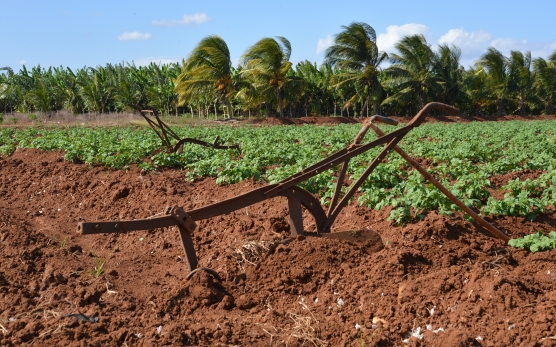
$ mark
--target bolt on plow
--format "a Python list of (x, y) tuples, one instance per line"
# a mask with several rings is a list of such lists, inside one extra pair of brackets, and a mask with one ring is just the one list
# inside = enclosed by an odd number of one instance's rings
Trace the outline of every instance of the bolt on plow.
[[(423, 123), (431, 110), (437, 110), (450, 114), (458, 115), (458, 109), (442, 103), (429, 103), (405, 126), (387, 134), (376, 126), (377, 122), (393, 125), (397, 125), (398, 121), (382, 116), (375, 115), (367, 119), (351, 144), (313, 165), (277, 183), (258, 188), (238, 196), (186, 212), (181, 206), (168, 206), (162, 216), (144, 219), (115, 221), (79, 222), (77, 231), (82, 234), (119, 233), (175, 226), (178, 228), (189, 271), (188, 279), (197, 271), (204, 270), (221, 280), (217, 272), (212, 269), (199, 266), (193, 242), (192, 236), (197, 226), (196, 221), (202, 220), (229, 213), (275, 197), (286, 197), (288, 202), (290, 232), (292, 237), (303, 236), (327, 237), (335, 239), (347, 239), (339, 233), (331, 233), (333, 224), (342, 210), (373, 171), (391, 151), (395, 151), (425, 178), (463, 211), (473, 218), (481, 226), (506, 243), (509, 241), (509, 237), (481, 217), (453, 194), (397, 145), (409, 131)], [(326, 213), (318, 199), (296, 185), (326, 171), (341, 165), (333, 195)], [(381, 152), (372, 160), (362, 175), (351, 184), (345, 194), (341, 195), (341, 189), (344, 184), (350, 159), (380, 145), (385, 145)], [(313, 216), (316, 226), (316, 232), (304, 232), (302, 206)], [(370, 231), (359, 233), (353, 233), (348, 236), (366, 238), (367, 241), (381, 243), (381, 237)], [(375, 131), (379, 137), (373, 141), (363, 144), (362, 142), (369, 129)]]

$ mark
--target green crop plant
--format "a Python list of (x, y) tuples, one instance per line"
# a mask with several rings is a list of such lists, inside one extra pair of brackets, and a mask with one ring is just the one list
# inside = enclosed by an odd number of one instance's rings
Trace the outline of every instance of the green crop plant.
[(91, 249), (91, 253), (93, 256), (95, 260), (95, 265), (93, 269), (89, 271), (88, 270), (88, 274), (92, 275), (97, 278), (101, 276), (105, 271), (105, 265), (106, 263), (112, 255), (117, 249), (117, 247), (111, 251), (111, 252), (104, 256), (101, 256), (96, 253), (92, 247)]
[(59, 239), (55, 237), (51, 236), (48, 241), (48, 244), (52, 244), (53, 241), (57, 243), (58, 243), (60, 249), (63, 250), (64, 250), (66, 246), (68, 241), (68, 237), (67, 236), (62, 239)]
[(547, 251), (556, 248), (556, 232), (553, 231), (547, 236), (543, 234), (542, 230), (539, 230), (537, 233), (525, 236), (521, 238), (515, 239), (511, 239), (508, 243), (511, 247), (521, 248), (533, 252)]
[(59, 243), (60, 249), (64, 250), (67, 244), (68, 238), (69, 237), (64, 237), (63, 239), (59, 241)]
[[(154, 152), (161, 148), (160, 140), (152, 130), (138, 126), (116, 127), (52, 127), (0, 128), (0, 155), (10, 155), (17, 148), (34, 148), (45, 151), (63, 150), (67, 161), (106, 166), (112, 169), (125, 169), (134, 164), (144, 171), (151, 171), (169, 167), (183, 169), (187, 181), (212, 176), (218, 184), (233, 184), (245, 180), (257, 180), (275, 183), (313, 164), (350, 144), (360, 129), (359, 124), (343, 124), (334, 126), (253, 127), (248, 125), (240, 127), (218, 126), (196, 127), (171, 127), (181, 137), (191, 137), (210, 142), (218, 135), (224, 144), (239, 143), (241, 150), (218, 150), (185, 143), (182, 153)], [(399, 144), (408, 154), (423, 164), (426, 169), (467, 205), (486, 215), (524, 216), (531, 219), (540, 214), (554, 211), (556, 204), (556, 142), (548, 141), (556, 132), (556, 120), (528, 121), (482, 122), (455, 124), (432, 123), (424, 124), (408, 133)], [(390, 219), (402, 224), (421, 218), (430, 210), (449, 215), (459, 209), (418, 173), (396, 153), (392, 152), (372, 173), (363, 184), (354, 199), (359, 205), (377, 209), (393, 206)], [(324, 205), (328, 204), (334, 191), (339, 165), (333, 170), (328, 170), (298, 185), (317, 196)], [(346, 191), (348, 185), (361, 175), (381, 149), (377, 147), (352, 159), (347, 170), (347, 184), (342, 187), (342, 192)], [(524, 170), (545, 171), (537, 179), (515, 179), (500, 187), (493, 187), (494, 177)], [(494, 199), (490, 193), (494, 189), (501, 190), (503, 198)], [(371, 141), (377, 136), (369, 132), (364, 141)], [(397, 127), (381, 126), (386, 133)]]

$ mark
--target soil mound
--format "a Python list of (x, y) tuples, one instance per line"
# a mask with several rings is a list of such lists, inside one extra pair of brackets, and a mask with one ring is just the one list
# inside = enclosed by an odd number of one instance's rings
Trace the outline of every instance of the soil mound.
[[(181, 170), (168, 170), (146, 174), (134, 167), (124, 172), (64, 162), (63, 153), (19, 149), (10, 157), (0, 158), (0, 334), (1, 346), (38, 345), (79, 345), (268, 346), (359, 346), (364, 345), (409, 346), (546, 346), (553, 342), (556, 299), (556, 252), (531, 254), (508, 247), (459, 215), (451, 217), (430, 213), (423, 220), (404, 226), (396, 226), (386, 220), (389, 210), (376, 211), (350, 204), (339, 217), (332, 233), (366, 230), (378, 234), (384, 247), (375, 249), (351, 240), (316, 237), (289, 238), (287, 199), (278, 197), (223, 216), (199, 222), (193, 237), (201, 266), (214, 268), (224, 280), (220, 283), (202, 270), (188, 280), (177, 230), (171, 228), (110, 235), (78, 235), (75, 230), (79, 221), (143, 218), (161, 213), (166, 205), (182, 205), (186, 210), (210, 204), (261, 186), (258, 182), (247, 181), (225, 187), (217, 186), (212, 178), (187, 183)], [(497, 218), (493, 223), (512, 237), (555, 228), (556, 215), (543, 215), (533, 223), (521, 218)], [(311, 220), (305, 216), (306, 229), (311, 230)]]

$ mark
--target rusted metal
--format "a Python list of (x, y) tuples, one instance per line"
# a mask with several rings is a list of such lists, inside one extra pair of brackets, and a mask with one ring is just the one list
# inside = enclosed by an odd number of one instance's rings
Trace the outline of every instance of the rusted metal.
[[(191, 235), (196, 227), (195, 221), (203, 220), (235, 211), (274, 197), (287, 197), (288, 203), (291, 236), (309, 235), (338, 237), (330, 233), (337, 216), (372, 172), (392, 150), (396, 151), (411, 165), (459, 207), (489, 231), (505, 242), (509, 240), (507, 236), (486, 221), (464, 204), (402, 150), (397, 145), (408, 132), (422, 123), (430, 111), (434, 109), (456, 115), (458, 110), (451, 106), (439, 103), (429, 103), (405, 126), (385, 135), (374, 123), (380, 122), (397, 126), (397, 121), (383, 116), (373, 116), (366, 121), (352, 143), (343, 149), (278, 183), (261, 187), (235, 197), (202, 207), (186, 211), (179, 206), (167, 207), (163, 216), (137, 220), (98, 222), (82, 222), (78, 224), (78, 232), (85, 234), (114, 233), (177, 226), (179, 231), (190, 273), (188, 277), (200, 270), (208, 271), (220, 280), (218, 274), (212, 269), (199, 267)], [(333, 196), (327, 213), (325, 213), (320, 203), (312, 194), (295, 185), (334, 167), (342, 164)], [(350, 159), (380, 145), (386, 145), (382, 151), (374, 158), (361, 176), (353, 182), (344, 195), (340, 197)], [(304, 233), (302, 206), (314, 217), (317, 233)], [(373, 129), (380, 137), (366, 144), (360, 144), (369, 129)], [(158, 131), (152, 127), (165, 144), (170, 132)], [(158, 124), (158, 130), (167, 128), (155, 114)], [(186, 139), (181, 139), (173, 149)], [(217, 144), (218, 137), (213, 146)]]
[(296, 197), (289, 197), (288, 200), (288, 210), (290, 211), (289, 215), (290, 231), (291, 236), (295, 237), (303, 233), (303, 218), (300, 199)]
[[(239, 149), (239, 144), (229, 145), (223, 145), (219, 144), (220, 137), (217, 136), (212, 144), (204, 141), (193, 138), (181, 138), (166, 124), (162, 121), (154, 109), (146, 109), (134, 104), (127, 104), (131, 107), (138, 111), (140, 115), (144, 118), (156, 134), (159, 137), (169, 153), (182, 152), (184, 143), (191, 143), (216, 149)], [(170, 137), (177, 141), (173, 146)], [(155, 120), (151, 119), (153, 116)]]
[[(112, 233), (127, 232), (160, 228), (178, 225), (178, 221), (172, 215), (166, 214), (162, 216), (144, 219), (120, 221), (82, 222), (78, 223), (78, 232), (82, 234), (89, 234)], [(276, 184), (272, 185), (261, 187), (241, 195), (206, 206), (188, 211), (187, 213), (190, 217), (192, 221), (198, 221), (229, 213), (269, 199), (265, 194), (268, 189), (276, 186)], [(273, 197), (282, 196), (291, 199), (295, 199), (299, 201), (300, 205), (306, 208), (314, 218), (317, 232), (323, 232), (324, 226), (327, 220), (326, 215), (319, 201), (310, 193), (299, 187), (294, 187), (280, 192)]]
[(190, 273), (198, 267), (198, 262), (191, 233), (186, 230), (183, 226), (179, 225), (177, 227), (179, 232), (180, 238), (182, 245), (186, 258), (186, 262), (188, 267)]
[(210, 147), (216, 149), (239, 149), (239, 144), (229, 145), (219, 145), (220, 137), (218, 136), (217, 135), (213, 143), (211, 144), (207, 142), (200, 140), (192, 138), (184, 138), (178, 141), (172, 148), (171, 152), (177, 152), (178, 150), (182, 150), (183, 148), (184, 143), (191, 143), (201, 145), (206, 147)]
[(222, 282), (222, 279), (218, 273), (213, 269), (205, 267), (199, 267), (189, 272), (189, 273), (186, 277), (186, 279), (190, 279), (194, 274), (200, 271), (204, 271), (209, 273), (220, 282)]
[(170, 215), (177, 221), (179, 225), (185, 229), (188, 233), (192, 233), (195, 229), (197, 225), (192, 219), (190, 215), (185, 212), (182, 208), (177, 205), (171, 208), (167, 207), (165, 214)]

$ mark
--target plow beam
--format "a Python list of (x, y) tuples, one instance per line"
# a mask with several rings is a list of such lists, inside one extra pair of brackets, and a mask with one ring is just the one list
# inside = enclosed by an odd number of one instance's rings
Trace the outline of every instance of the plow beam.
[[(209, 272), (217, 279), (221, 280), (216, 271), (208, 268), (198, 267), (198, 262), (192, 238), (193, 233), (197, 226), (195, 222), (232, 212), (275, 197), (286, 197), (288, 201), (289, 219), (291, 236), (306, 235), (344, 239), (373, 240), (381, 245), (380, 236), (369, 230), (357, 237), (351, 234), (342, 236), (341, 233), (330, 233), (337, 216), (372, 172), (384, 159), (393, 150), (400, 154), (405, 160), (459, 207), (495, 236), (507, 243), (510, 238), (486, 221), (455, 196), (397, 145), (409, 131), (423, 123), (431, 110), (438, 110), (451, 114), (457, 114), (458, 110), (451, 106), (439, 103), (429, 103), (405, 126), (386, 134), (375, 125), (376, 121), (396, 126), (398, 121), (378, 115), (366, 120), (353, 142), (345, 148), (277, 183), (261, 187), (229, 199), (188, 211), (179, 206), (167, 207), (162, 216), (136, 220), (116, 221), (82, 222), (78, 224), (78, 232), (82, 234), (117, 233), (177, 226), (189, 269), (188, 279), (197, 271), (202, 270)], [(324, 211), (318, 199), (305, 190), (296, 185), (302, 182), (337, 166), (342, 164), (328, 211)], [(138, 109), (164, 143), (171, 151), (175, 151), (187, 141), (216, 148), (236, 148), (232, 146), (222, 146), (218, 144), (218, 137), (210, 144), (194, 139), (179, 139), (175, 133), (155, 115), (157, 123), (149, 119), (137, 105), (131, 105)], [(350, 159), (380, 145), (386, 145), (380, 153), (372, 160), (363, 174), (352, 183), (345, 194), (341, 198), (341, 189), (345, 182), (346, 174)], [(302, 206), (313, 216), (316, 227), (316, 233), (305, 233), (303, 229), (303, 219)], [(370, 128), (380, 137), (366, 144), (360, 144)], [(168, 134), (179, 141), (172, 147), (168, 138)]]

